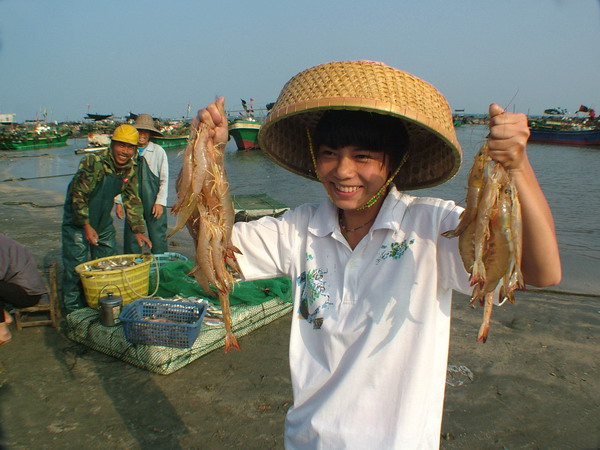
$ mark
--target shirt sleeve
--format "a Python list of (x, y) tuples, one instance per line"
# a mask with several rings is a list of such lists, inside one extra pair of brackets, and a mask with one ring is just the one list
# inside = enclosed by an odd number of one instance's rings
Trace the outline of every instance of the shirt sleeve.
[(133, 169), (129, 179), (125, 184), (122, 192), (123, 206), (126, 212), (126, 219), (129, 226), (133, 233), (145, 233), (146, 229), (143, 214), (143, 208), (141, 200), (138, 194), (138, 171)]
[(70, 194), (73, 208), (74, 218), (74, 224), (81, 227), (89, 223), (89, 198), (96, 186), (98, 182), (103, 176), (104, 172), (94, 155), (88, 155), (81, 160), (77, 171), (71, 183)]
[(155, 202), (163, 206), (167, 206), (168, 193), (169, 175), (169, 165), (167, 155), (163, 148), (158, 145), (159, 149), (159, 182), (159, 188)]
[(289, 275), (291, 268), (291, 258), (295, 248), (294, 238), (297, 234), (293, 221), (288, 219), (293, 218), (293, 212), (287, 211), (282, 217), (276, 218), (268, 216), (255, 221), (247, 222), (239, 222), (234, 225), (232, 236), (232, 243), (242, 252), (236, 256), (244, 278), (248, 280), (264, 279)]
[(444, 287), (456, 290), (465, 294), (470, 294), (472, 289), (469, 282), (469, 275), (465, 268), (461, 258), (458, 246), (458, 237), (448, 238), (441, 236), (441, 233), (456, 228), (463, 208), (455, 205), (454, 202), (444, 202), (444, 208), (440, 209), (439, 221), (437, 253), (438, 257), (438, 264), (441, 282)]

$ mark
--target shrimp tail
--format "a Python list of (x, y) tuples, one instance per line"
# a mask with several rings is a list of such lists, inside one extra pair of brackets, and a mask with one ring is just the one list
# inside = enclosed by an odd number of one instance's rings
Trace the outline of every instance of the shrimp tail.
[(485, 295), (484, 306), (484, 318), (479, 330), (477, 338), (477, 342), (485, 343), (487, 339), (489, 332), (490, 326), (490, 322), (493, 306), (493, 291), (489, 292)]
[(237, 349), (235, 350), (241, 351), (241, 349), (234, 334), (230, 331), (226, 332), (225, 341), (225, 353), (229, 353), (227, 352), (232, 348)]

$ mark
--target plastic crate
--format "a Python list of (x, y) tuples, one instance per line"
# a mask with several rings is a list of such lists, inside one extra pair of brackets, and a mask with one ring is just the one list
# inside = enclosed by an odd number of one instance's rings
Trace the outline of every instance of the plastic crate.
[(173, 252), (164, 252), (166, 253), (157, 254), (153, 255), (155, 259), (155, 263), (150, 266), (150, 273), (152, 274), (156, 272), (157, 267), (160, 269), (164, 264), (175, 261), (187, 261), (188, 259), (187, 257), (179, 253)]
[[(119, 295), (123, 298), (124, 305), (134, 300), (148, 295), (150, 266), (153, 260), (153, 255), (135, 254), (127, 254), (125, 255), (118, 255), (101, 258), (78, 265), (75, 270), (80, 276), (86, 300), (89, 307), (98, 308), (99, 299), (101, 295), (106, 295), (110, 292), (116, 296)], [(111, 270), (89, 270), (86, 268), (107, 260), (120, 261), (138, 261), (138, 264), (123, 268), (115, 268)]]
[(124, 327), (126, 339), (130, 342), (135, 344), (156, 345), (180, 348), (190, 348), (197, 339), (206, 310), (206, 305), (202, 303), (149, 299), (139, 299), (130, 303), (123, 308), (119, 317)]

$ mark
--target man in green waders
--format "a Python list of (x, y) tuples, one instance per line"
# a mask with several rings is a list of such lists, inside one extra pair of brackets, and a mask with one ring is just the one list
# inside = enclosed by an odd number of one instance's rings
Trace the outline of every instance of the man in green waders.
[(139, 135), (137, 129), (130, 125), (120, 125), (114, 131), (109, 149), (104, 151), (87, 155), (81, 161), (77, 171), (67, 189), (62, 226), (62, 251), (64, 271), (63, 282), (63, 305), (67, 313), (86, 306), (79, 275), (75, 271), (76, 266), (87, 261), (117, 254), (114, 228), (111, 213), (115, 196), (122, 193), (128, 223), (139, 245), (145, 245), (152, 247), (150, 240), (144, 235), (145, 231), (141, 201), (138, 195), (138, 176), (137, 165), (133, 157), (136, 153)]
[[(152, 243), (152, 253), (161, 254), (168, 251), (166, 236), (167, 228), (167, 215), (165, 209), (167, 205), (169, 170), (167, 155), (164, 149), (159, 145), (150, 141), (150, 136), (162, 136), (161, 132), (155, 128), (154, 121), (150, 114), (139, 114), (134, 125), (139, 134), (137, 162), (138, 168), (139, 195), (143, 206), (143, 214), (149, 238)], [(125, 222), (124, 231), (124, 254), (141, 253), (141, 249), (136, 240), (129, 226)], [(115, 211), (118, 218), (122, 219), (124, 215), (121, 196), (116, 196), (115, 201)]]

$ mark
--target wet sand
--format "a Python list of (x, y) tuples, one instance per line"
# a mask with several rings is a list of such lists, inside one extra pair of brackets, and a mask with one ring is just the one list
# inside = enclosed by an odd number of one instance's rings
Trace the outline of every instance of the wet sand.
[[(290, 314), (240, 339), (242, 351), (225, 354), (222, 349), (211, 352), (170, 375), (157, 375), (67, 340), (62, 331), (46, 326), (26, 328), (18, 332), (12, 326), (13, 342), (0, 347), (0, 448), (282, 448), (284, 415), (292, 400), (287, 359)], [(455, 296), (449, 364), (470, 368), (474, 378), (459, 386), (447, 386), (441, 446), (448, 449), (547, 448), (600, 449), (600, 297), (533, 291), (519, 293), (516, 304), (495, 309), (489, 341), (483, 345), (475, 342), (483, 310), (469, 308), (467, 296)], [(5, 205), (32, 195), (9, 183), (0, 183), (0, 231), (29, 246), (41, 268), (46, 268), (54, 260), (60, 261), (60, 234), (61, 208), (36, 208), (29, 205)], [(178, 233), (170, 250), (190, 255), (190, 248), (184, 234)], [(57, 194), (37, 192), (36, 203), (46, 205), (63, 203)]]

